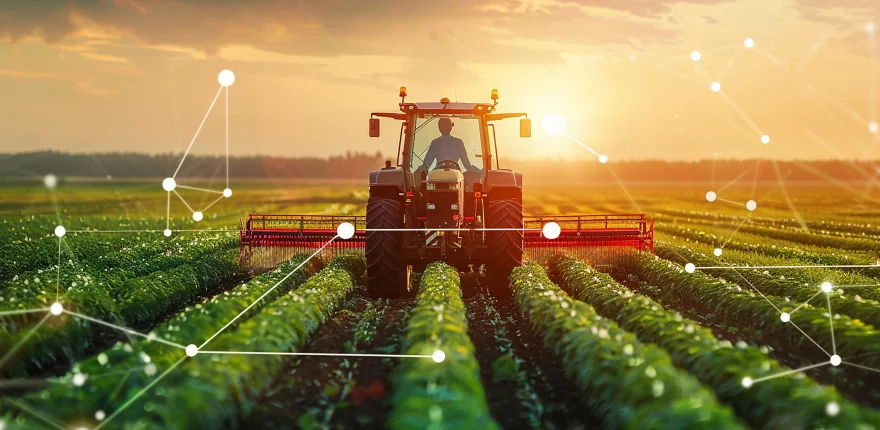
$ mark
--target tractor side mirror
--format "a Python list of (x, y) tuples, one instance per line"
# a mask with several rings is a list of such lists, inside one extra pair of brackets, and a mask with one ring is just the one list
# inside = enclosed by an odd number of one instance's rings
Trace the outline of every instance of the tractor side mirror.
[(372, 137), (379, 137), (380, 135), (380, 122), (379, 118), (370, 118), (369, 121), (369, 136)]
[(520, 137), (523, 138), (527, 138), (531, 137), (531, 120), (527, 118), (525, 118), (520, 120)]

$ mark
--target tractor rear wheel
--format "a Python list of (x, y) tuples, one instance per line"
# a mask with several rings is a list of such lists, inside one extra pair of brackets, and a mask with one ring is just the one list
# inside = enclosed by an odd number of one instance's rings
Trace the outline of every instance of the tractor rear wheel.
[(509, 282), (508, 278), (511, 271), (522, 264), (523, 258), (524, 225), (522, 204), (518, 201), (505, 199), (492, 201), (487, 205), (486, 214), (486, 227), (490, 229), (506, 229), (504, 230), (490, 230), (486, 232), (488, 251), (488, 263), (486, 263), (486, 272), (489, 284), (489, 290), (496, 296), (506, 295), (509, 291)]
[(386, 229), (401, 229), (403, 225), (403, 217), (402, 204), (395, 199), (382, 197), (370, 197), (367, 204), (365, 250), (365, 254), (367, 266), (368, 290), (371, 297), (375, 299), (382, 298), (396, 298), (406, 295), (408, 291), (408, 285), (407, 266), (404, 262), (402, 250), (403, 231), (375, 231)]

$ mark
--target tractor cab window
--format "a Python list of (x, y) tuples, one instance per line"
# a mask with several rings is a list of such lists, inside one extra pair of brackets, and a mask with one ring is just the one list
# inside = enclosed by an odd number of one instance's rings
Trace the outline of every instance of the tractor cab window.
[(480, 135), (480, 125), (478, 117), (455, 117), (426, 115), (422, 118), (417, 118), (413, 143), (411, 147), (409, 166), (409, 171), (414, 174), (415, 183), (420, 183), (422, 173), (435, 169), (441, 162), (450, 161), (459, 167), (465, 178), (465, 184), (468, 190), (472, 190), (472, 184), (480, 181), (483, 165)]

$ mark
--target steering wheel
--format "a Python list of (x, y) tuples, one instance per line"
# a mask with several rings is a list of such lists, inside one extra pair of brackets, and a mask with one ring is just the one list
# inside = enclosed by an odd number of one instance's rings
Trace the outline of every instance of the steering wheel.
[(460, 172), (461, 169), (457, 162), (456, 162), (452, 160), (443, 160), (438, 162), (435, 169), (452, 169), (459, 170)]

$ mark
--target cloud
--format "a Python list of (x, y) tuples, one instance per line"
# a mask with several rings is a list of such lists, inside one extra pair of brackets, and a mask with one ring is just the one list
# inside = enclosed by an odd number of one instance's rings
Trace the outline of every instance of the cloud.
[(102, 54), (91, 52), (84, 52), (79, 55), (83, 57), (94, 60), (99, 61), (114, 63), (122, 63), (124, 64), (132, 62), (129, 59), (108, 54)]
[[(610, 0), (593, 1), (587, 8), (579, 2), (555, 0), (450, 0), (438, 1), (385, 0), (379, 1), (345, 0), (256, 0), (245, 2), (213, 1), (79, 0), (42, 0), (38, 2), (0, 3), (0, 35), (14, 42), (35, 35), (50, 43), (57, 43), (69, 37), (118, 39), (127, 33), (146, 45), (200, 51), (212, 56), (228, 45), (250, 45), (262, 51), (305, 56), (376, 55), (410, 56), (424, 48), (426, 35), (448, 32), (456, 36), (460, 60), (541, 63), (560, 61), (558, 52), (542, 53), (545, 48), (536, 48), (524, 56), (524, 48), (505, 45), (506, 33), (525, 39), (581, 46), (612, 44), (645, 45), (655, 41), (669, 43), (677, 36), (662, 16), (676, 0), (641, 2)], [(719, 3), (725, 0), (691, 0), (687, 3), (707, 4)]]
[(64, 73), (51, 72), (29, 71), (8, 69), (0, 69), (0, 75), (17, 79), (37, 79), (60, 80), (75, 80), (80, 78), (76, 75)]
[(90, 83), (82, 81), (76, 82), (74, 87), (76, 91), (83, 94), (104, 96), (105, 95), (111, 95), (116, 94), (116, 90), (105, 89), (101, 89), (92, 87)]

